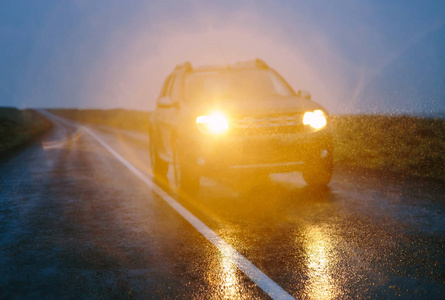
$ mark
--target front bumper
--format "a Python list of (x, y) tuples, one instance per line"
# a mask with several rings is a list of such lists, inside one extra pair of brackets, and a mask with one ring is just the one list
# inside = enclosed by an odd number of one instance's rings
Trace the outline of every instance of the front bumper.
[(228, 135), (214, 136), (197, 136), (191, 139), (191, 143), (184, 145), (183, 151), (187, 152), (187, 156), (194, 165), (203, 173), (227, 170), (262, 170), (270, 172), (285, 172), (303, 169), (305, 163), (318, 157), (326, 157), (333, 154), (333, 142), (331, 130), (324, 130), (316, 132), (307, 132), (253, 136), (232, 136)]

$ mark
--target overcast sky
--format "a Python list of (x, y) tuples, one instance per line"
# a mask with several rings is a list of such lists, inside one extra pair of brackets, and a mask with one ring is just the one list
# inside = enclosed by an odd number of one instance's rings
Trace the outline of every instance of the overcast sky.
[(59, 107), (152, 109), (163, 80), (176, 64), (191, 60), (193, 65), (224, 64), (258, 57), (263, 59), (280, 73), (296, 89), (304, 89), (310, 91), (314, 99), (334, 113), (369, 112), (432, 113), (445, 111), (445, 1), (295, 1), (291, 0), (259, 1), (255, 0), (195, 1), (38, 0), (32, 1), (0, 0), (0, 106), (31, 107)]

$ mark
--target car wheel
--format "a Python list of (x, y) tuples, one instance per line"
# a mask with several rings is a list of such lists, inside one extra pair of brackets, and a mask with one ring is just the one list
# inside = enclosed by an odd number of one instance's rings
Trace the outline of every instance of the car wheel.
[(173, 157), (174, 177), (175, 185), (176, 189), (181, 192), (184, 192), (190, 195), (195, 195), (199, 192), (200, 177), (197, 171), (194, 167), (192, 159), (187, 159), (181, 151), (180, 152), (179, 141), (174, 141)]
[(155, 145), (155, 143), (151, 137), (150, 140), (150, 144), (149, 142), (150, 148), (150, 157), (152, 169), (154, 176), (157, 177), (165, 178), (167, 174), (168, 170), (168, 163), (161, 159), (157, 153)]
[(302, 172), (303, 177), (306, 182), (308, 186), (315, 187), (326, 187), (329, 183), (332, 177), (333, 173), (333, 163), (332, 156), (329, 156), (325, 158), (318, 158), (306, 163), (306, 165)]

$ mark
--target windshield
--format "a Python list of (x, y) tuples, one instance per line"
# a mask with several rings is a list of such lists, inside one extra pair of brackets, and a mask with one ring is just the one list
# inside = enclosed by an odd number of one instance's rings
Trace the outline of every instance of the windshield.
[(185, 97), (187, 101), (206, 101), (223, 98), (228, 100), (233, 99), (241, 100), (260, 99), (267, 99), (271, 96), (290, 96), (294, 94), (289, 86), (274, 72), (270, 70), (229, 70), (225, 71), (205, 72), (200, 73), (188, 74), (185, 80)]

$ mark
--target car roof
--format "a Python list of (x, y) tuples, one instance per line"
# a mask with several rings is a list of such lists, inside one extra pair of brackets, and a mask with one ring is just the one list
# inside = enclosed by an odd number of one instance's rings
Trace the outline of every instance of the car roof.
[(209, 66), (193, 67), (190, 62), (186, 62), (182, 64), (176, 66), (175, 71), (183, 70), (187, 72), (194, 72), (192, 73), (198, 72), (221, 71), (229, 70), (248, 69), (270, 69), (268, 65), (264, 61), (260, 59), (256, 59), (252, 60), (239, 62), (231, 65), (219, 65)]

